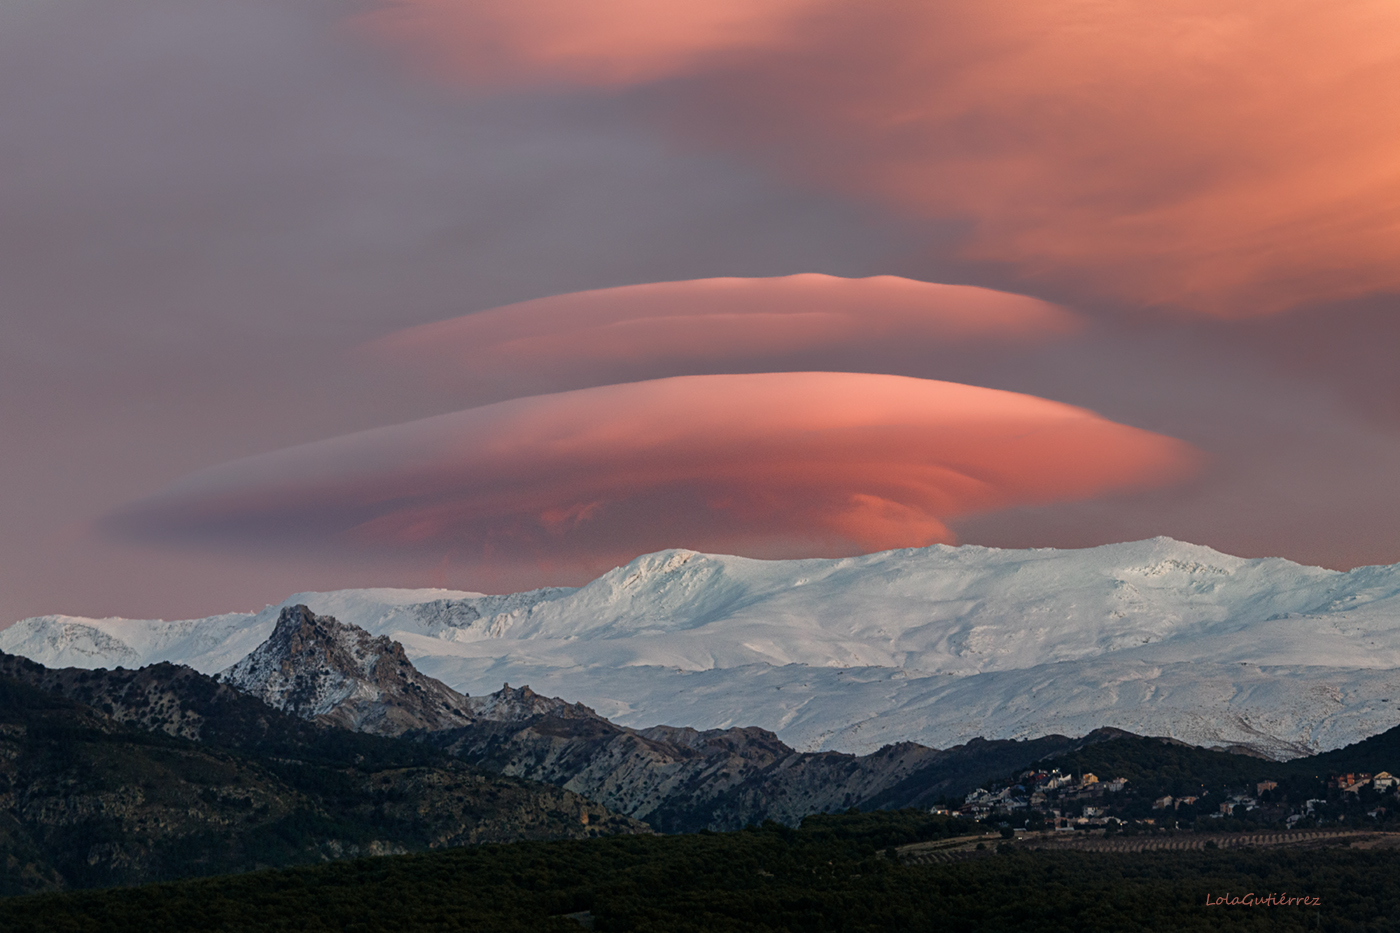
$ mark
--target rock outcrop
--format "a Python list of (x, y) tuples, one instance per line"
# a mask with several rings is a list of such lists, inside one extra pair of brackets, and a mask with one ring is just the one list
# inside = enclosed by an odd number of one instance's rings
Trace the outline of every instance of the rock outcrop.
[(303, 605), (283, 608), (271, 636), (252, 653), (219, 675), (220, 680), (260, 699), (273, 707), (307, 719), (380, 735), (397, 735), (414, 730), (437, 730), (467, 725), (475, 720), (466, 696), (419, 672), (408, 659), (401, 644), (385, 636), (375, 637), (356, 626), (344, 624), (329, 616), (317, 615)]

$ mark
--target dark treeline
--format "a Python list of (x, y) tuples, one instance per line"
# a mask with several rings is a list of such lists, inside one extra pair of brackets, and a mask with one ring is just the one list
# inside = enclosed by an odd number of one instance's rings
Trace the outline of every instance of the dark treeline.
[[(305, 930), (386, 931), (618, 931), (682, 933), (709, 931), (946, 931), (1121, 931), (1290, 930), (1393, 931), (1400, 906), (1400, 854), (1392, 850), (1268, 850), (1116, 854), (1026, 852), (1009, 845), (989, 848), (978, 858), (931, 866), (900, 865), (891, 847), (961, 832), (960, 823), (915, 811), (811, 817), (797, 830), (771, 824), (738, 832), (490, 845), (125, 889), (16, 898), (0, 902), (0, 928), (8, 930), (155, 933), (162, 931)], [(1317, 897), (1320, 906), (1207, 906), (1207, 899), (1251, 894)]]

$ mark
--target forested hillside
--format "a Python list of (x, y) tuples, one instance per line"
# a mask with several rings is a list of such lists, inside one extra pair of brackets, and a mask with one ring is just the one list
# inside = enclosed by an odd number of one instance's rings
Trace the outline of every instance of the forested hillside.
[[(1389, 931), (1400, 908), (1400, 851), (1327, 849), (1112, 854), (1026, 852), (1011, 844), (990, 844), (975, 857), (941, 865), (899, 864), (890, 847), (958, 831), (965, 822), (908, 812), (813, 817), (798, 831), (772, 824), (746, 831), (485, 846), (412, 856), (350, 861), (319, 867), (114, 891), (0, 901), (0, 927), (41, 933), (76, 930), (146, 933), (174, 931), (348, 930), (391, 933), (430, 931), (631, 931), (635, 933), (792, 933), (928, 931), (1091, 933), (1269, 930)], [(1251, 894), (1315, 898), (1318, 904), (1206, 906), (1222, 897)]]

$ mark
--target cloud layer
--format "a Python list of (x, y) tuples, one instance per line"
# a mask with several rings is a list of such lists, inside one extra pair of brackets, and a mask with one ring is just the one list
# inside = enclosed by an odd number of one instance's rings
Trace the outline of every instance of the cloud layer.
[(975, 287), (935, 284), (886, 275), (853, 280), (815, 273), (772, 278), (725, 278), (637, 285), (581, 292), (528, 301), (397, 332), (366, 347), (369, 357), (402, 371), (429, 375), (441, 384), (461, 388), (475, 401), (677, 375), (860, 368), (860, 362), (931, 356), (977, 345), (1033, 342), (1066, 335), (1081, 327), (1078, 317), (1061, 307), (1032, 298)]
[(892, 0), (878, 4), (801, 0), (691, 5), (523, 0), (463, 4), (440, 0), (398, 0), (361, 21), (362, 26), (393, 41), (430, 67), (476, 86), (522, 83), (616, 88), (646, 85), (677, 135), (695, 146), (746, 151), (789, 178), (868, 198), (913, 217), (966, 219), (965, 257), (1011, 264), (1024, 277), (1131, 304), (1180, 307), (1230, 318), (1265, 313), (1296, 305), (1400, 290), (1400, 126), (1391, 116), (1400, 111), (1400, 7), (1386, 0), (1179, 0), (1146, 4), (1054, 0), (1029, 5), (1008, 0)]
[[(0, 489), (0, 623), (43, 612), (186, 618), (278, 600), (293, 591), (372, 585), (489, 587), (490, 581), (410, 548), (345, 549), (347, 511), (290, 513), (331, 541), (288, 524), (289, 547), (191, 548), (189, 523), (143, 541), (92, 532), (98, 517), (216, 463), (528, 393), (681, 373), (775, 369), (888, 373), (988, 386), (1071, 403), (1207, 450), (1210, 464), (1195, 480), (1151, 491), (941, 519), (965, 541), (996, 546), (1080, 546), (1167, 534), (1231, 552), (1343, 567), (1400, 560), (1399, 294), (1241, 319), (1130, 313), (1133, 305), (1172, 300), (1229, 315), (1394, 286), (1395, 130), (1394, 4), (1339, 0), (1334, 4), (980, 2), (825, 4), (804, 0), (664, 4), (617, 0), (413, 0), (397, 5), (399, 58), (344, 24), (369, 1), (29, 0), (0, 5), (0, 240)], [(511, 302), (635, 283), (810, 272), (974, 283), (1068, 302), (1086, 325), (1058, 339), (931, 336), (882, 343), (861, 333), (839, 346), (766, 343), (716, 353), (690, 346), (666, 368), (604, 357), (565, 373), (495, 373), (480, 385), (445, 355), (447, 383), (414, 378), (428, 356), (374, 369), (346, 352), (380, 335)], [(452, 77), (452, 88), (405, 73), (404, 61)], [(961, 261), (956, 244), (1012, 266)], [(202, 531), (227, 541), (236, 527)]]
[(301, 547), (407, 550), (464, 565), (504, 569), (516, 584), (581, 579), (645, 551), (675, 546), (764, 557), (833, 556), (954, 540), (946, 521), (987, 510), (1086, 498), (1168, 483), (1189, 474), (1197, 462), (1194, 450), (1179, 441), (1105, 420), (1092, 412), (1025, 395), (928, 380), (847, 372), (678, 377), (519, 399), (284, 450), (207, 470), (116, 520), (129, 533)]

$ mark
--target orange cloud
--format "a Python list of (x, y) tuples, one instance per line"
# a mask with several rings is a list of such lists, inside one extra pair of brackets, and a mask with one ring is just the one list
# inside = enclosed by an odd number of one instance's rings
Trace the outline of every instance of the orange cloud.
[(783, 172), (841, 191), (871, 197), (908, 216), (968, 219), (967, 257), (1014, 264), (1027, 279), (1053, 280), (1133, 304), (1174, 306), (1235, 318), (1302, 304), (1400, 290), (1400, 6), (1388, 0), (1169, 0), (1148, 4), (1055, 0), (1030, 4), (1005, 0), (890, 0), (873, 5), (827, 0), (712, 5), (524, 0), (463, 4), (437, 0), (401, 0), (368, 22), (468, 82), (543, 80), (609, 87), (678, 78), (658, 87), (680, 132), (700, 145), (746, 148)]
[(867, 356), (922, 354), (978, 342), (1042, 339), (1075, 331), (1081, 322), (1070, 311), (1033, 298), (974, 287), (933, 284), (888, 275), (854, 280), (813, 273), (775, 278), (722, 278), (609, 288), (528, 301), (394, 333), (368, 346), (371, 357), (470, 391), (473, 397), (528, 394), (680, 374), (825, 368), (855, 368)]
[(831, 556), (954, 540), (946, 523), (961, 516), (1014, 506), (1082, 499), (1173, 482), (1191, 473), (1198, 455), (1182, 442), (1103, 419), (1092, 412), (1030, 396), (945, 382), (880, 375), (810, 372), (681, 377), (524, 398), (310, 444), (216, 467), (129, 511), (116, 524), (127, 531), (163, 539), (186, 537), (451, 555), (471, 567), (512, 568), (516, 586), (585, 577), (646, 551), (673, 546), (770, 557)]

